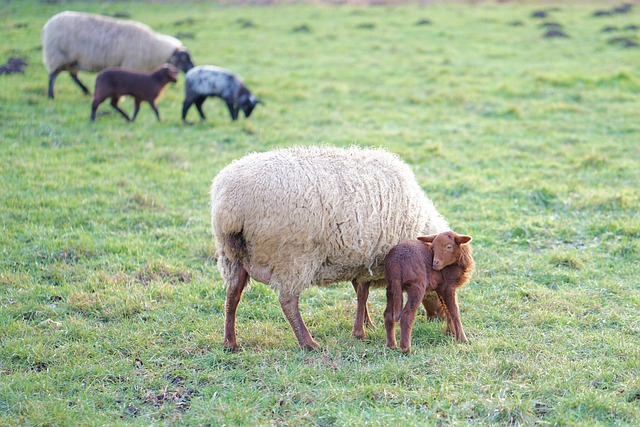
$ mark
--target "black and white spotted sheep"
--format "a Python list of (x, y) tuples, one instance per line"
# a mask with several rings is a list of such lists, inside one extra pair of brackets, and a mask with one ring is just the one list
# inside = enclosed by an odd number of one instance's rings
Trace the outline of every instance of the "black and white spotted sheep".
[(188, 71), (185, 76), (185, 98), (182, 111), (182, 118), (183, 122), (189, 124), (186, 118), (187, 112), (194, 102), (202, 120), (206, 120), (201, 106), (207, 97), (220, 97), (226, 104), (233, 121), (237, 120), (240, 108), (244, 111), (245, 117), (249, 117), (257, 104), (261, 102), (259, 99), (252, 95), (240, 78), (228, 70), (219, 67), (208, 65), (194, 67)]

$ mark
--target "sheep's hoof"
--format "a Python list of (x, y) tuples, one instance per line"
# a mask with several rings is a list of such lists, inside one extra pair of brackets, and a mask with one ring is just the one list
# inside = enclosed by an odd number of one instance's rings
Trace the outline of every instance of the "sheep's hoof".
[(401, 353), (405, 354), (409, 354), (410, 352), (410, 347), (406, 348), (400, 348)]

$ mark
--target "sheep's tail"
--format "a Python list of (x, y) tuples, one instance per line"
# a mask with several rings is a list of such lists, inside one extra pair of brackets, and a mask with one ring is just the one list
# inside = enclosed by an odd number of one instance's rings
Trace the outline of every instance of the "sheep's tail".
[(396, 279), (391, 281), (391, 293), (393, 301), (393, 317), (396, 322), (400, 320), (402, 311), (403, 297), (402, 288), (402, 284), (401, 280)]
[(226, 283), (237, 283), (238, 279), (238, 275), (243, 266), (243, 262), (246, 257), (246, 243), (241, 233), (223, 234), (217, 244), (217, 261), (219, 272)]

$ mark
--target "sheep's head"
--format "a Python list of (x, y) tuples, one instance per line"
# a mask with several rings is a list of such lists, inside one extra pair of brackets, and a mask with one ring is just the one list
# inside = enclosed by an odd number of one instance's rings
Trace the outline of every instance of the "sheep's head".
[(189, 52), (185, 50), (181, 49), (175, 50), (170, 59), (169, 62), (176, 67), (186, 73), (189, 70), (194, 67)]
[(418, 237), (419, 240), (426, 243), (429, 248), (434, 252), (432, 268), (437, 271), (441, 270), (447, 266), (457, 263), (461, 256), (463, 250), (462, 245), (468, 244), (473, 238), (467, 235), (460, 235), (452, 231), (448, 231), (438, 234)]

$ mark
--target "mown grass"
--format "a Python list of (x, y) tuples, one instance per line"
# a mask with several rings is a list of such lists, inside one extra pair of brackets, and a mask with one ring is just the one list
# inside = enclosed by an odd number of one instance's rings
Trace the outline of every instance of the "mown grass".
[[(27, 59), (26, 73), (0, 76), (0, 285), (0, 425), (384, 425), (401, 422), (407, 425), (489, 424), (632, 425), (640, 424), (640, 285), (640, 152), (639, 148), (640, 78), (637, 68), (640, 50), (609, 42), (612, 37), (638, 37), (632, 29), (604, 34), (602, 28), (640, 23), (640, 10), (594, 19), (592, 13), (613, 3), (511, 4), (441, 4), (365, 7), (313, 5), (240, 6), (187, 2), (55, 2), (25, 1), (2, 4), (0, 62), (16, 56)], [(384, 348), (384, 291), (371, 291), (370, 308), (377, 326), (363, 342), (350, 337), (356, 299), (349, 284), (310, 289), (301, 298), (303, 317), (323, 350), (301, 352), (269, 286), (251, 282), (238, 312), (238, 338), (245, 351), (231, 355), (221, 349), (225, 289), (216, 270), (209, 221), (207, 192), (212, 177), (232, 160), (252, 151), (311, 144), (383, 146), (411, 163), (422, 186), (456, 230), (473, 235), (477, 272), (460, 294), (462, 320), (470, 342), (460, 346), (443, 334), (443, 324), (418, 318), (409, 357)], [(58, 78), (55, 101), (46, 100), (46, 72), (41, 63), (40, 29), (50, 16), (64, 9), (126, 14), (168, 34), (180, 34), (197, 64), (216, 64), (235, 70), (264, 102), (250, 119), (231, 123), (220, 101), (205, 102), (208, 121), (187, 128), (180, 121), (183, 80), (166, 91), (160, 103), (161, 124), (145, 105), (135, 123), (126, 124), (104, 104), (95, 124), (89, 124), (90, 103), (64, 74)], [(570, 39), (544, 39), (541, 22), (559, 22)], [(532, 11), (548, 9), (547, 19), (531, 18)], [(90, 88), (96, 76), (81, 72)]]

